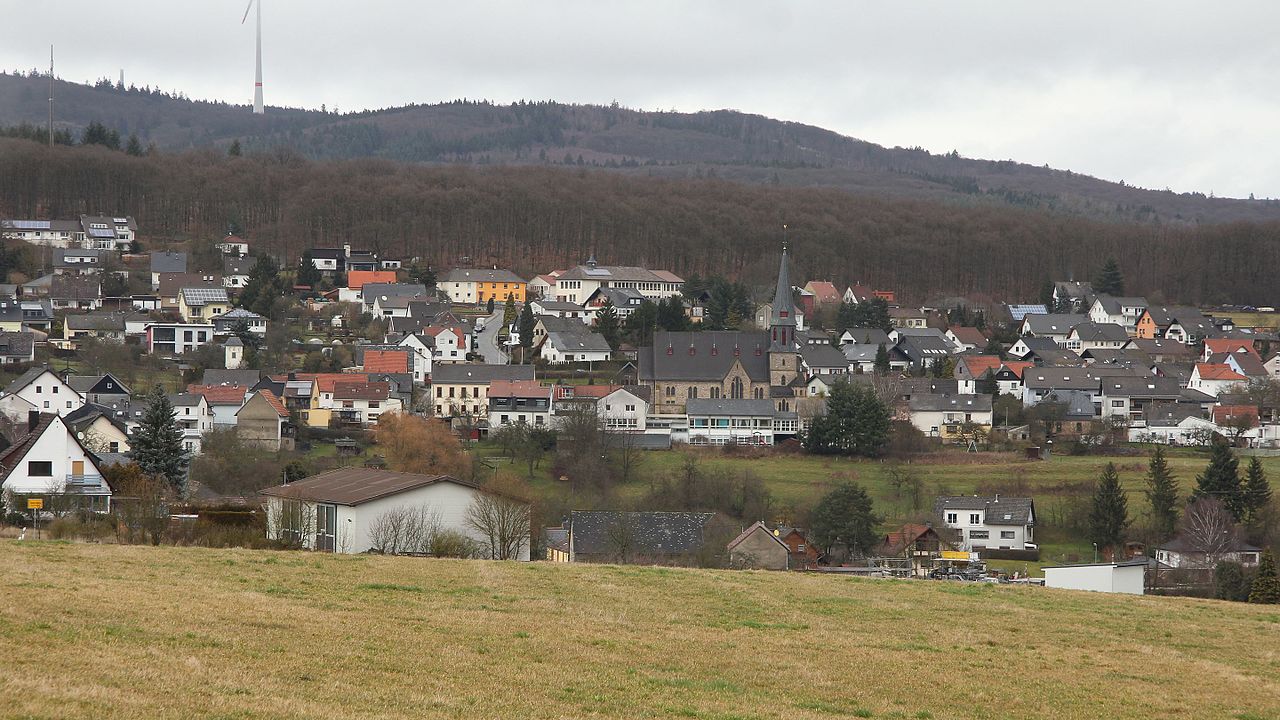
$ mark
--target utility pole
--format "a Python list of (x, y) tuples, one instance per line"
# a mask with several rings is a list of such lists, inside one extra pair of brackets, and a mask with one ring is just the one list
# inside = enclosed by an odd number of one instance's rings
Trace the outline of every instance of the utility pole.
[(54, 64), (54, 44), (50, 45), (50, 60), (48, 100), (49, 106), (47, 132), (48, 130), (48, 143), (51, 148), (53, 145), (53, 132), (52, 128), (53, 110), (53, 86)]

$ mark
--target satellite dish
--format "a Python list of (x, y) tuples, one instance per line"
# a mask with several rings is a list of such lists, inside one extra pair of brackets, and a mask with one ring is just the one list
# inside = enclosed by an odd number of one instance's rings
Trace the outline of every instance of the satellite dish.
[(83, 432), (81, 431), (82, 432), (77, 432), (77, 438), (83, 440), (85, 436)]

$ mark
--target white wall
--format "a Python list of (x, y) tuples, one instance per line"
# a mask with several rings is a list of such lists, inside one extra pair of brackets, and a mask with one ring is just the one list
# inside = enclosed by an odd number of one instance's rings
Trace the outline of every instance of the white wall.
[[(87, 453), (72, 439), (66, 426), (58, 417), (52, 421), (48, 427), (13, 470), (3, 484), (3, 489), (20, 494), (37, 494), (49, 492), (61, 492), (65, 484), (67, 475), (71, 474), (74, 461), (84, 461), (83, 474), (94, 475), (101, 474)], [(30, 461), (50, 461), (52, 468), (51, 477), (29, 477), (27, 473)]]
[(73, 389), (51, 372), (47, 371), (14, 394), (32, 405), (37, 410), (43, 413), (55, 413), (62, 417), (84, 406), (84, 399)]
[(1084, 565), (1082, 566), (1054, 567), (1044, 567), (1045, 587), (1103, 592), (1134, 594), (1144, 595), (1144, 567), (1140, 565)]
[[(339, 551), (351, 553), (363, 553), (371, 547), (369, 532), (371, 525), (385, 512), (399, 508), (425, 506), (437, 519), (441, 528), (460, 532), (479, 542), (482, 538), (473, 530), (466, 526), (465, 515), (474, 497), (479, 491), (469, 487), (448, 482), (442, 482), (356, 506), (338, 506), (337, 520), (338, 524), (336, 541)], [(529, 560), (529, 544), (525, 542), (519, 560)], [(342, 547), (345, 532), (346, 531), (346, 548)]]

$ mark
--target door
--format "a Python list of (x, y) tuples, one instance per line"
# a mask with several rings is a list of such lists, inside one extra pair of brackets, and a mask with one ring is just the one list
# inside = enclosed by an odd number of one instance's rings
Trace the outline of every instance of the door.
[(316, 524), (315, 550), (333, 552), (335, 548), (337, 518), (335, 505), (319, 504), (316, 507), (317, 511)]
[(71, 474), (76, 477), (83, 477), (84, 473), (85, 462), (82, 460), (72, 461), (71, 468)]

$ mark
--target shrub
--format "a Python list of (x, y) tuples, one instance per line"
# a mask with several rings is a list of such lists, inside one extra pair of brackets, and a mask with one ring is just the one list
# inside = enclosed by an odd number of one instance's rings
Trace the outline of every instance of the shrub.
[(464, 534), (455, 530), (443, 529), (433, 533), (430, 540), (429, 553), (433, 556), (469, 559), (478, 556), (479, 549), (475, 541)]
[(1214, 571), (1214, 597), (1219, 599), (1243, 602), (1248, 600), (1252, 582), (1252, 578), (1239, 563), (1228, 561), (1223, 561), (1218, 563)]

